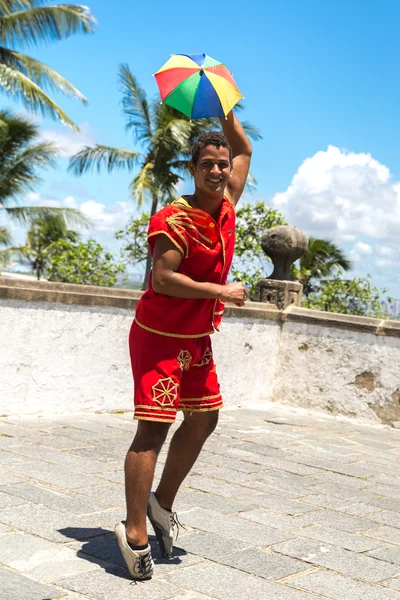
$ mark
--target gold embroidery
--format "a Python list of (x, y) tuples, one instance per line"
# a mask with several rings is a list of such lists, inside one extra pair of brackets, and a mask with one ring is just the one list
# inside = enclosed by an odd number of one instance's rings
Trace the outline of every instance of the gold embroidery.
[[(161, 230), (152, 233), (148, 235), (148, 239), (149, 238), (156, 235), (163, 234), (167, 236), (170, 240), (185, 257), (185, 249), (181, 247), (177, 241), (168, 233), (165, 231)], [(186, 239), (182, 241), (186, 244)]]
[(207, 348), (207, 349), (204, 355), (200, 361), (199, 362), (199, 363), (194, 364), (193, 367), (201, 367), (206, 365), (210, 363), (213, 357), (213, 354), (210, 348)]
[(190, 402), (188, 401), (200, 402), (206, 400), (210, 400), (218, 398), (220, 398), (221, 394), (219, 393), (220, 394), (210, 396), (206, 396), (201, 398), (183, 398), (181, 399), (181, 403)]
[(163, 408), (168, 406), (172, 407), (178, 395), (177, 391), (178, 389), (178, 385), (171, 377), (159, 379), (157, 383), (152, 386), (153, 394), (153, 400)]
[(212, 331), (200, 334), (176, 334), (168, 333), (153, 329), (146, 326), (142, 324), (138, 321), (136, 317), (135, 316), (135, 321), (137, 325), (146, 330), (152, 333), (153, 333), (164, 336), (176, 338), (189, 339), (193, 339), (203, 337), (210, 335), (214, 333), (214, 331)]
[[(142, 405), (138, 405), (140, 404), (136, 405), (135, 406), (135, 411), (139, 410), (137, 409), (153, 410), (160, 411), (160, 409), (158, 406)], [(168, 408), (164, 407), (162, 410), (166, 412), (176, 412), (176, 409), (174, 408)], [(141, 412), (143, 411), (138, 411)]]
[[(180, 230), (181, 229), (185, 230), (186, 235), (209, 251), (212, 243), (211, 240), (200, 232), (198, 228), (199, 227), (207, 228), (207, 224), (197, 223), (198, 227), (195, 226), (190, 216), (190, 210), (185, 211), (180, 211), (166, 218), (166, 222), (170, 225), (171, 229), (183, 240), (187, 247), (187, 243)], [(193, 230), (204, 240), (210, 245), (209, 247), (191, 234)], [(198, 218), (207, 218), (201, 215), (197, 215)]]
[(180, 365), (181, 370), (189, 370), (191, 361), (192, 361), (192, 357), (188, 350), (185, 350), (181, 349), (177, 357), (177, 359)]
[(219, 405), (214, 407), (204, 408), (181, 408), (177, 409), (180, 410), (183, 412), (209, 412), (218, 410), (222, 408), (223, 407), (223, 403)]
[(136, 420), (143, 420), (147, 421), (158, 422), (173, 423), (175, 419), (164, 419), (160, 417), (146, 417), (138, 415), (134, 415), (133, 419), (134, 418)]

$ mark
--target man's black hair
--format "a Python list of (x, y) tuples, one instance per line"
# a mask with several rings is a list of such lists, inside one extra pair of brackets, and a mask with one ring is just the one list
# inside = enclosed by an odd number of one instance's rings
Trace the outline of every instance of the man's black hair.
[(229, 159), (232, 164), (232, 149), (227, 138), (223, 133), (216, 131), (212, 131), (201, 134), (197, 140), (193, 145), (192, 150), (192, 161), (195, 166), (198, 161), (201, 150), (208, 146), (213, 146), (218, 149), (221, 147), (227, 148), (229, 151)]

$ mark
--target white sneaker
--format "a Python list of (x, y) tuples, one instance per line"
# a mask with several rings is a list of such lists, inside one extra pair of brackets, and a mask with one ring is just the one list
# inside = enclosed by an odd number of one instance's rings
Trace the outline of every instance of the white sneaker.
[(118, 545), (121, 551), (127, 566), (129, 572), (134, 579), (139, 580), (145, 580), (152, 578), (154, 565), (151, 553), (151, 549), (149, 544), (144, 550), (134, 550), (129, 546), (126, 535), (126, 530), (124, 522), (119, 522), (115, 527), (114, 531)]
[(147, 515), (152, 525), (160, 547), (162, 554), (167, 557), (172, 555), (173, 547), (173, 543), (175, 535), (175, 527), (176, 529), (176, 538), (178, 537), (179, 527), (179, 522), (175, 513), (161, 507), (153, 491), (151, 492), (147, 509)]

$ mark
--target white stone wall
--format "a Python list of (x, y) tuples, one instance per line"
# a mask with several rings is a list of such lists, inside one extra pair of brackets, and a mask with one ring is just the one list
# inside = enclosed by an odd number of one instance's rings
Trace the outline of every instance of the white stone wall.
[[(281, 320), (264, 308), (255, 307), (254, 317), (240, 318), (240, 310), (235, 310), (234, 316), (225, 317), (220, 333), (215, 334), (212, 338), (225, 407), (262, 407), (268, 402), (272, 402), (386, 423), (400, 421), (400, 336), (376, 335), (375, 325), (366, 333), (362, 326), (371, 322), (366, 319), (359, 324), (343, 317), (328, 327), (325, 314), (299, 309), (292, 313), (293, 320)], [(133, 405), (133, 387), (127, 342), (134, 311), (122, 308), (0, 299), (0, 415), (19, 414), (42, 414), (94, 411), (131, 410)], [(309, 324), (310, 316), (321, 320), (321, 324)]]
[[(0, 414), (23, 414), (79, 412), (85, 411), (132, 410), (133, 388), (127, 340), (134, 312), (123, 309), (47, 303), (0, 300)], [(262, 404), (271, 397), (280, 325), (276, 322), (263, 320), (226, 318), (221, 332), (212, 337), (225, 405), (229, 408)]]
[(370, 333), (295, 322), (286, 322), (282, 328), (272, 400), (278, 403), (312, 409), (380, 422), (400, 421), (400, 338), (375, 335)]

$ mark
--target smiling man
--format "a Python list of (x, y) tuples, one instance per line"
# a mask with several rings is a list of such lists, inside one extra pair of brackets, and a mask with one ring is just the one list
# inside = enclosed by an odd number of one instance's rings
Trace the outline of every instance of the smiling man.
[[(163, 555), (171, 556), (173, 548), (174, 531), (178, 524), (176, 514), (172, 510), (174, 500), (180, 486), (195, 462), (204, 443), (217, 425), (219, 409), (223, 406), (211, 345), (210, 334), (219, 329), (226, 301), (242, 307), (247, 296), (244, 285), (238, 282), (226, 283), (233, 256), (235, 237), (235, 207), (244, 189), (251, 159), (252, 147), (238, 120), (231, 112), (226, 119), (221, 119), (223, 132), (204, 133), (193, 146), (190, 172), (194, 179), (195, 190), (193, 194), (179, 198), (151, 218), (148, 235), (153, 260), (148, 289), (138, 303), (129, 338), (131, 361), (135, 387), (135, 419), (139, 420), (136, 434), (125, 459), (125, 482), (127, 509), (127, 521), (118, 523), (115, 529), (116, 539), (133, 579), (150, 579), (153, 573), (153, 564), (146, 526), (146, 513), (150, 519)], [(184, 419), (172, 438), (161, 479), (155, 493), (151, 490), (157, 458), (178, 410), (184, 411)]]

